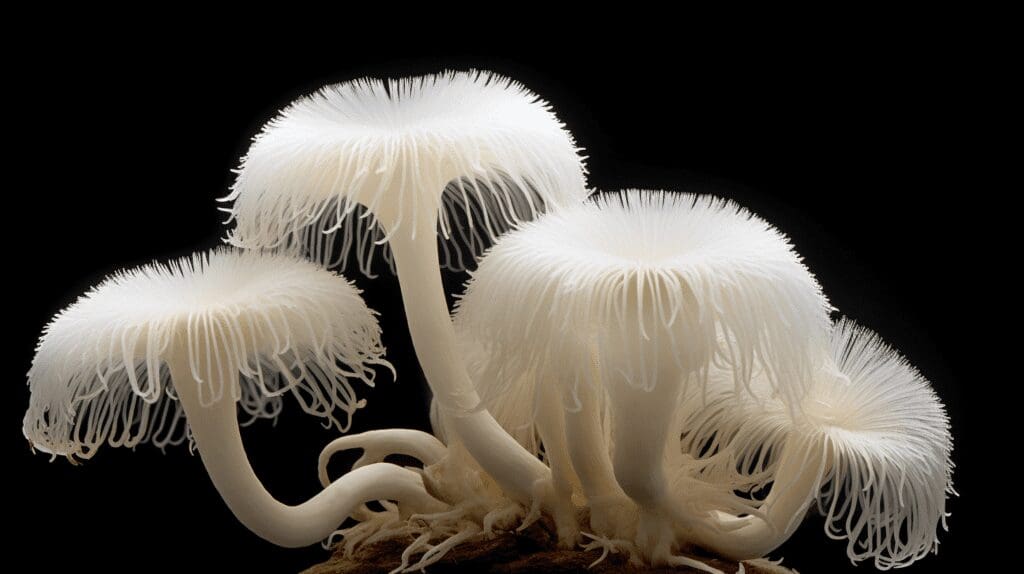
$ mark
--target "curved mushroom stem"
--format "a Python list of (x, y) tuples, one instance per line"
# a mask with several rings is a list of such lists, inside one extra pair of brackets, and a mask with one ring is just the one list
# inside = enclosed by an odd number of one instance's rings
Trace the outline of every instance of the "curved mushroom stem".
[[(640, 511), (637, 534), (637, 542), (646, 557), (656, 563), (663, 563), (668, 558), (674, 538), (673, 524), (667, 513), (668, 503), (672, 498), (666, 468), (668, 458), (669, 438), (681, 388), (681, 375), (673, 368), (672, 372), (658, 377), (657, 385), (652, 389), (637, 387), (624, 377), (619, 377), (607, 385), (613, 422), (613, 471), (617, 482), (627, 496), (635, 502)], [(682, 514), (671, 518), (678, 522), (686, 516)], [(690, 526), (684, 523), (676, 526)]]
[(770, 492), (762, 506), (760, 515), (739, 518), (720, 513), (714, 514), (710, 527), (706, 526), (695, 529), (694, 535), (698, 544), (723, 556), (735, 560), (743, 560), (764, 556), (786, 541), (800, 524), (805, 512), (818, 494), (822, 478), (830, 466), (826, 446), (816, 441), (809, 440), (786, 446)]
[(327, 487), (331, 482), (326, 467), (334, 454), (350, 449), (362, 449), (365, 453), (353, 464), (352, 471), (376, 463), (383, 462), (386, 457), (392, 455), (402, 455), (414, 457), (427, 466), (437, 463), (447, 452), (445, 445), (431, 434), (411, 429), (385, 429), (369, 431), (354, 435), (345, 436), (335, 439), (324, 448), (319, 456), (318, 473), (322, 487)]
[(437, 221), (436, 211), (420, 217), (414, 226), (404, 222), (389, 241), (400, 285), (409, 328), (419, 362), (439, 405), (449, 416), (451, 428), (483, 470), (493, 477), (509, 496), (525, 503), (534, 502), (537, 485), (550, 480), (550, 470), (505, 431), (488, 411), (482, 408), (481, 402), (458, 351), (441, 279), (439, 259), (435, 236)]
[(552, 381), (541, 381), (539, 389), (542, 394), (537, 405), (537, 429), (544, 447), (545, 457), (551, 469), (554, 498), (552, 502), (555, 506), (552, 510), (560, 544), (567, 548), (576, 546), (580, 534), (573, 502), (573, 493), (578, 489), (579, 481), (572, 467), (565, 434), (565, 410), (559, 395), (558, 387)]
[(634, 538), (642, 554), (654, 564), (669, 564), (679, 531), (688, 531), (699, 519), (683, 499), (694, 493), (673, 491), (668, 470), (679, 461), (677, 422), (680, 402), (687, 383), (699, 375), (687, 368), (702, 349), (697, 347), (679, 349), (672, 333), (659, 318), (658, 305), (645, 305), (644, 301), (655, 301), (659, 295), (652, 282), (645, 286), (642, 279), (623, 301), (625, 309), (635, 308), (636, 312), (620, 324), (603, 332), (596, 347), (604, 364), (594, 363), (593, 370), (604, 380), (612, 426), (612, 468), (615, 481), (639, 511)]
[(620, 531), (629, 520), (623, 520), (622, 511), (631, 504), (626, 495), (616, 481), (603, 430), (600, 421), (600, 409), (595, 390), (602, 385), (599, 359), (596, 349), (592, 352), (591, 373), (592, 380), (579, 384), (573, 397), (563, 396), (566, 441), (569, 458), (579, 480), (590, 509), (590, 527), (596, 533), (609, 538), (627, 538)]
[(200, 398), (200, 383), (194, 379), (187, 357), (169, 361), (171, 377), (205, 468), (220, 495), (239, 521), (257, 535), (275, 544), (286, 547), (300, 547), (316, 543), (326, 538), (339, 527), (344, 520), (364, 503), (376, 500), (396, 500), (408, 506), (413, 512), (437, 512), (447, 507), (427, 494), (420, 475), (411, 470), (383, 463), (366, 466), (349, 473), (306, 502), (295, 506), (289, 506), (278, 501), (265, 489), (251, 467), (241, 439), (237, 418), (237, 405), (228, 392), (207, 407)]

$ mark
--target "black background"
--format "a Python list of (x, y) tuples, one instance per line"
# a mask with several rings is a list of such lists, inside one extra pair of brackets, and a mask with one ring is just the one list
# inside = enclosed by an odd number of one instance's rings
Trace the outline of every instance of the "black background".
[[(974, 383), (975, 308), (962, 302), (976, 296), (968, 276), (981, 223), (964, 198), (971, 185), (966, 157), (970, 104), (964, 97), (974, 69), (955, 36), (859, 29), (834, 38), (830, 30), (805, 40), (783, 35), (741, 42), (742, 34), (726, 29), (721, 35), (687, 43), (671, 34), (624, 39), (581, 36), (574, 44), (521, 47), (510, 36), (501, 48), (485, 50), (476, 42), (445, 50), (430, 42), (371, 41), (346, 34), (315, 48), (303, 42), (256, 47), (244, 40), (217, 51), (184, 30), (165, 36), (121, 32), (111, 27), (47, 34), (57, 49), (16, 65), (20, 86), (6, 114), (20, 136), (9, 173), (24, 176), (7, 181), (9, 252), (15, 309), (8, 315), (7, 392), (0, 426), (15, 528), (11, 550), (43, 570), (198, 571), (217, 564), (253, 571), (296, 571), (326, 558), (322, 549), (284, 550), (262, 542), (238, 524), (220, 501), (196, 457), (184, 449), (105, 449), (82, 467), (31, 455), (19, 429), (28, 394), (23, 382), (39, 332), (49, 317), (112, 270), (215, 246), (223, 232), (215, 198), (225, 195), (238, 159), (261, 124), (287, 102), (324, 84), (364, 76), (401, 76), (474, 66), (510, 75), (547, 98), (587, 152), (591, 185), (607, 190), (636, 187), (713, 193), (735, 199), (787, 232), (841, 312), (876, 330), (920, 367), (948, 406), (956, 441), (957, 485), (962, 497), (951, 501), (951, 532), (942, 534), (940, 555), (920, 562), (910, 572), (939, 572), (965, 561), (977, 532), (978, 456), (969, 447), (980, 433), (967, 387)], [(386, 344), (400, 377), (365, 394), (370, 406), (358, 415), (353, 431), (391, 427), (426, 428), (427, 392), (409, 343), (395, 280), (358, 280), (371, 307), (381, 312)], [(277, 423), (251, 426), (244, 434), (255, 468), (271, 492), (287, 503), (297, 503), (317, 492), (316, 462), (320, 447), (335, 435), (292, 408)], [(829, 541), (814, 518), (778, 553), (802, 572), (852, 572), (841, 542)], [(450, 291), (458, 291), (461, 277), (448, 276)]]

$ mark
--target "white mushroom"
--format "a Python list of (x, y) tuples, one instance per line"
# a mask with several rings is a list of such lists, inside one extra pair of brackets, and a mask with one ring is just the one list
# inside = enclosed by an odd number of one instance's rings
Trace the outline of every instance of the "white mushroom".
[(444, 506), (426, 494), (419, 473), (388, 464), (369, 464), (347, 475), (304, 504), (289, 506), (276, 501), (264, 488), (251, 468), (239, 435), (238, 408), (255, 417), (275, 417), (280, 410), (281, 394), (292, 394), (304, 409), (344, 431), (353, 412), (362, 405), (349, 380), (372, 384), (375, 366), (391, 367), (384, 359), (376, 319), (351, 283), (313, 264), (282, 255), (217, 250), (165, 264), (152, 264), (113, 275), (56, 316), (43, 333), (28, 377), (31, 397), (22, 429), (36, 450), (70, 458), (91, 458), (102, 444), (131, 447), (147, 441), (162, 447), (191, 437), (218, 492), (238, 519), (254, 533), (281, 546), (303, 546), (325, 539), (362, 503), (380, 499), (399, 499), (411, 509), (435, 510)]
[[(822, 360), (830, 326), (827, 301), (785, 236), (762, 220), (730, 202), (711, 197), (660, 192), (630, 191), (547, 215), (506, 234), (482, 260), (457, 308), (456, 325), (465, 338), (481, 346), (484, 359), (476, 374), (485, 402), (504, 424), (514, 427), (534, 419), (557, 484), (564, 493), (577, 478), (589, 505), (591, 524), (603, 536), (632, 538), (646, 557), (656, 562), (679, 562), (670, 552), (682, 541), (676, 531), (691, 528), (711, 509), (732, 500), (731, 490), (694, 479), (686, 480), (679, 441), (683, 399), (704, 389), (715, 365), (728, 365), (734, 390), (749, 393), (754, 376), (761, 376), (784, 404), (799, 404)], [(639, 509), (638, 521), (627, 519), (630, 504)], [(530, 396), (527, 409), (521, 401), (504, 395)], [(738, 502), (726, 508), (750, 509)], [(545, 408), (553, 401), (563, 409)]]
[[(704, 530), (701, 543), (724, 555), (740, 558), (766, 554), (786, 540), (795, 530), (808, 507), (816, 500), (826, 518), (825, 527), (829, 537), (848, 540), (847, 553), (853, 562), (871, 558), (879, 570), (905, 566), (938, 549), (937, 527), (945, 522), (947, 494), (952, 494), (952, 441), (945, 409), (924, 377), (874, 333), (845, 320), (838, 322), (831, 337), (830, 361), (818, 374), (796, 417), (788, 406), (773, 398), (755, 402), (724, 387), (690, 423), (683, 448), (698, 457), (714, 441), (710, 479), (726, 480), (738, 486), (745, 481), (749, 489), (769, 479), (773, 484), (756, 517), (730, 518), (721, 516), (710, 524), (729, 533)], [(764, 390), (765, 380), (753, 381)]]
[(543, 100), (514, 81), (484, 72), (455, 72), (394, 81), (360, 80), (327, 87), (288, 106), (258, 134), (242, 163), (232, 194), (230, 211), (236, 224), (229, 239), (237, 245), (262, 248), (298, 248), (327, 263), (343, 262), (354, 249), (362, 269), (368, 273), (376, 247), (387, 242), (402, 291), (407, 318), (419, 361), (439, 404), (451, 414), (453, 431), (483, 468), (499, 480), (509, 495), (527, 502), (535, 497), (536, 485), (549, 475), (547, 468), (509, 437), (486, 410), (479, 410), (480, 401), (458, 353), (441, 280), (436, 233), (458, 240), (472, 252), (478, 251), (485, 237), (492, 238), (517, 221), (531, 218), (537, 211), (578, 204), (586, 197), (583, 166), (574, 141)]

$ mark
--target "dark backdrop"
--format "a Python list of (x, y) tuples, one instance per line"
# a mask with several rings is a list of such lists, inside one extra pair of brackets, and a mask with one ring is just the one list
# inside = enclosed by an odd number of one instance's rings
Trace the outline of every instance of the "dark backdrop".
[[(215, 246), (222, 234), (215, 199), (225, 194), (248, 140), (279, 107), (323, 84), (367, 75), (398, 76), (477, 66), (512, 76), (550, 100), (589, 155), (590, 184), (607, 191), (633, 186), (712, 193), (735, 199), (787, 232), (840, 310), (880, 333), (919, 366), (948, 406), (956, 440), (957, 483), (963, 498), (949, 502), (953, 514), (938, 557), (927, 558), (913, 572), (943, 571), (967, 556), (979, 483), (970, 445), (975, 428), (969, 395), (973, 308), (962, 303), (971, 293), (965, 274), (979, 223), (964, 203), (963, 66), (955, 40), (851, 34), (837, 41), (777, 42), (769, 38), (743, 45), (732, 36), (687, 45), (673, 38), (601, 41), (591, 38), (572, 46), (505, 48), (485, 53), (476, 44), (446, 51), (426, 42), (412, 49), (388, 43), (362, 44), (347, 37), (317, 51), (301, 43), (211, 50), (184, 31), (168, 38), (95, 29), (51, 38), (61, 49), (16, 65), (22, 80), (6, 116), (22, 134), (9, 171), (25, 178), (6, 182), (7, 207), (8, 289), (13, 288), (6, 367), (8, 390), (0, 426), (14, 531), (11, 551), (50, 571), (99, 568), (107, 571), (200, 570), (217, 563), (251, 571), (294, 572), (327, 557), (319, 547), (290, 551), (265, 544), (239, 525), (219, 500), (197, 458), (184, 449), (106, 449), (82, 467), (31, 455), (19, 429), (28, 394), (24, 382), (36, 338), (48, 318), (111, 270)], [(358, 415), (353, 431), (396, 426), (426, 428), (427, 393), (410, 345), (393, 277), (359, 281), (371, 306), (381, 312), (387, 348), (400, 377), (365, 394), (370, 406)], [(275, 426), (260, 423), (244, 432), (256, 470), (273, 494), (294, 504), (318, 491), (315, 468), (319, 448), (335, 435), (291, 408)], [(842, 543), (826, 539), (819, 520), (812, 519), (779, 553), (803, 572), (851, 572)], [(450, 289), (458, 290), (462, 278), (450, 276)]]

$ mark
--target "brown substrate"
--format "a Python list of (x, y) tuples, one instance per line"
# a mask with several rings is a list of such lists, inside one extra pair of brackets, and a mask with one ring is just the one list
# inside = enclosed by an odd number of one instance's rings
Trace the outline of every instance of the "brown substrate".
[[(674, 574), (698, 572), (689, 568), (635, 568), (629, 565), (626, 557), (619, 554), (610, 554), (601, 563), (588, 570), (589, 565), (600, 556), (600, 551), (587, 551), (558, 549), (549, 526), (538, 523), (521, 533), (501, 534), (492, 539), (483, 539), (462, 544), (449, 552), (442, 560), (427, 568), (428, 574), (472, 573), (477, 574), (567, 574), (571, 573), (606, 574), (625, 572), (651, 574)], [(349, 559), (338, 552), (327, 561), (306, 570), (304, 574), (386, 574), (400, 564), (401, 553), (410, 541), (406, 540), (392, 540), (374, 544), (359, 550)], [(747, 574), (789, 574), (789, 570), (760, 561), (744, 563)], [(739, 566), (735, 563), (702, 556), (702, 561), (727, 573), (734, 574)]]

